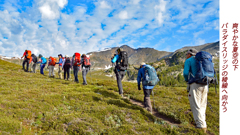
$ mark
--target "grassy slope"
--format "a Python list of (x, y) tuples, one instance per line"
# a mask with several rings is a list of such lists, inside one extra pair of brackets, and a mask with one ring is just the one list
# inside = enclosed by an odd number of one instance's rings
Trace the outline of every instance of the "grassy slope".
[[(167, 124), (151, 115), (145, 110), (137, 106), (132, 104), (126, 99), (121, 99), (117, 92), (117, 86), (116, 81), (111, 78), (106, 77), (104, 73), (100, 71), (92, 73), (93, 80), (90, 79), (90, 74), (88, 74), (88, 83), (93, 85), (82, 86), (71, 81), (66, 81), (37, 74), (26, 73), (21, 70), (21, 66), (10, 63), (0, 60), (0, 133), (21, 134), (32, 134), (36, 133), (43, 134), (47, 133), (54, 134), (99, 134), (103, 133), (108, 134), (184, 134), (202, 134), (202, 132), (197, 130), (190, 124), (193, 120), (192, 114), (185, 112), (190, 108), (185, 88), (179, 87), (165, 87), (157, 86), (154, 88), (155, 94), (155, 103), (160, 113), (173, 118), (181, 122), (180, 127), (175, 127)], [(219, 134), (219, 101), (218, 96), (215, 96), (214, 91), (210, 90), (208, 99), (217, 115), (213, 114), (207, 107), (207, 118), (208, 130), (212, 133)], [(123, 83), (125, 95), (142, 102), (143, 98), (143, 92), (137, 90), (136, 83)], [(81, 83), (81, 74), (79, 77)]]

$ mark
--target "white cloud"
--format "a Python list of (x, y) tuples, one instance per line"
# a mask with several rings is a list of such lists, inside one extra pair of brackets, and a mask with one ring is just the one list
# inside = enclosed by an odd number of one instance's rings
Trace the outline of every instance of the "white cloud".
[(132, 0), (133, 4), (140, 4), (138, 3), (142, 0)]
[(195, 45), (195, 46), (200, 45), (202, 45), (206, 43), (205, 40), (205, 39), (198, 38), (197, 40), (196, 38)]
[(121, 11), (119, 14), (119, 18), (122, 19), (128, 19), (128, 12), (126, 11)]
[(106, 1), (101, 1), (100, 4), (100, 8), (111, 8), (107, 3)]
[(164, 23), (164, 18), (165, 18), (164, 14), (166, 10), (166, 6), (167, 2), (163, 0), (159, 0), (159, 5), (156, 5), (154, 8), (156, 12), (156, 18), (158, 21), (158, 22), (160, 25)]
[(60, 13), (59, 14), (60, 10), (60, 9), (64, 8), (65, 4), (66, 6), (68, 2), (67, 0), (41, 0), (37, 3), (41, 6), (39, 6), (39, 10), (42, 15), (42, 18), (53, 19), (57, 19), (59, 17)]

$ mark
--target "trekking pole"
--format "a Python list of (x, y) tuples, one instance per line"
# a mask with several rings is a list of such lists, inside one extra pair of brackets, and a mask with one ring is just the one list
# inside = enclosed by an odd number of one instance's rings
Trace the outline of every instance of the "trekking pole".
[(153, 101), (153, 106), (154, 104), (153, 108), (155, 109), (155, 105), (154, 96), (154, 91), (152, 91)]

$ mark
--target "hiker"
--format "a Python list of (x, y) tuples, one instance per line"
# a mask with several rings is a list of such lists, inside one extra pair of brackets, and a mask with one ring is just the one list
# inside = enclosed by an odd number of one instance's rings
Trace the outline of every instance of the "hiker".
[(33, 61), (32, 66), (32, 73), (36, 73), (36, 67), (38, 60), (36, 55), (34, 54), (31, 55), (32, 59), (32, 63)]
[(62, 72), (63, 66), (64, 58), (61, 53), (60, 55), (59, 53), (58, 58), (59, 56), (59, 62), (55, 64), (59, 64), (59, 68), (58, 73), (59, 79), (62, 79)]
[(138, 71), (137, 81), (138, 83), (138, 90), (141, 90), (140, 84), (141, 86), (141, 81), (142, 79), (142, 84), (144, 95), (144, 108), (151, 113), (152, 113), (152, 107), (151, 103), (150, 96), (152, 92), (152, 90), (159, 80), (158, 78), (155, 70), (152, 66), (148, 65), (146, 65), (143, 61), (140, 65), (140, 69)]
[(197, 50), (193, 48), (194, 49), (189, 49), (186, 55), (186, 60), (184, 64), (184, 68), (183, 75), (185, 79), (186, 82), (188, 82), (187, 93), (188, 91), (188, 97), (190, 104), (191, 110), (193, 114), (194, 119), (196, 124), (196, 128), (204, 129), (202, 130), (205, 132), (206, 132), (207, 126), (205, 117), (207, 102), (207, 96), (208, 90), (207, 85), (203, 84), (196, 83), (195, 81), (195, 77), (198, 71), (197, 70), (197, 62), (195, 58), (195, 54), (196, 55), (198, 51)]
[[(22, 57), (21, 56), (21, 60), (24, 56), (24, 59), (22, 65), (24, 71), (27, 72), (28, 72), (29, 65), (30, 63), (31, 55), (31, 51), (29, 50), (25, 50), (25, 51)], [(27, 69), (25, 69), (25, 65), (27, 62)]]
[(123, 78), (125, 75), (126, 69), (127, 71), (128, 61), (127, 52), (123, 51), (123, 49), (122, 48), (118, 48), (116, 51), (116, 55), (112, 57), (112, 58), (111, 62), (114, 63), (116, 62), (116, 65), (114, 71), (116, 75), (117, 82), (119, 91), (119, 93), (123, 98), (123, 91), (122, 82), (121, 82)]
[(82, 57), (81, 61), (82, 69), (83, 84), (83, 85), (87, 85), (86, 76), (87, 74), (90, 70), (91, 66), (90, 59), (89, 55), (87, 55), (83, 54)]
[(50, 56), (49, 58), (48, 67), (47, 67), (49, 70), (49, 76), (50, 78), (52, 74), (53, 77), (55, 77), (54, 72), (54, 68), (56, 64), (56, 59), (55, 58)]
[(71, 61), (68, 55), (65, 55), (65, 60), (63, 62), (64, 78), (65, 81), (66, 79), (66, 73), (67, 75), (67, 80), (69, 80), (69, 74), (71, 66)]
[(39, 54), (39, 58), (40, 58), (38, 62), (36, 63), (41, 63), (40, 66), (40, 73), (44, 75), (44, 71), (43, 73), (44, 70), (43, 70), (45, 66), (47, 63), (46, 57), (45, 59), (41, 54)]
[(78, 54), (77, 52), (73, 55), (72, 60), (72, 67), (70, 68), (73, 68), (74, 78), (75, 76), (75, 82), (78, 83), (79, 83), (78, 76), (78, 72), (80, 69), (81, 56), (79, 52)]

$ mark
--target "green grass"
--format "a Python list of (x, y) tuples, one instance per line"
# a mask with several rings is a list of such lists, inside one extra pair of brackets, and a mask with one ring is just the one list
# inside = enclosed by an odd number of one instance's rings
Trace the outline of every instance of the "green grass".
[[(87, 134), (91, 135), (104, 134), (165, 134), (203, 134), (203, 132), (198, 130), (191, 124), (194, 120), (191, 112), (185, 113), (190, 107), (187, 97), (186, 89), (183, 87), (166, 87), (156, 86), (154, 89), (155, 106), (161, 114), (165, 115), (172, 118), (181, 123), (179, 127), (172, 126), (150, 114), (142, 108), (132, 104), (128, 99), (123, 99), (119, 96), (116, 82), (113, 78), (107, 77), (103, 71), (95, 71), (87, 75), (88, 85), (84, 87), (81, 83), (77, 84), (72, 81), (67, 81), (54, 78), (49, 78), (47, 72), (43, 75), (39, 74), (39, 70), (36, 74), (23, 72), (20, 66), (15, 64), (0, 60), (0, 121), (0, 133), (3, 134)], [(213, 114), (207, 106), (207, 121), (208, 129), (211, 134), (219, 134), (219, 97), (215, 95), (215, 91), (211, 88), (208, 94), (208, 100), (213, 107)], [(123, 82), (124, 91), (124, 95), (136, 100), (143, 101), (143, 91), (138, 91), (136, 83)], [(79, 81), (82, 82), (81, 72), (79, 74)], [(91, 74), (92, 79), (89, 78)]]

